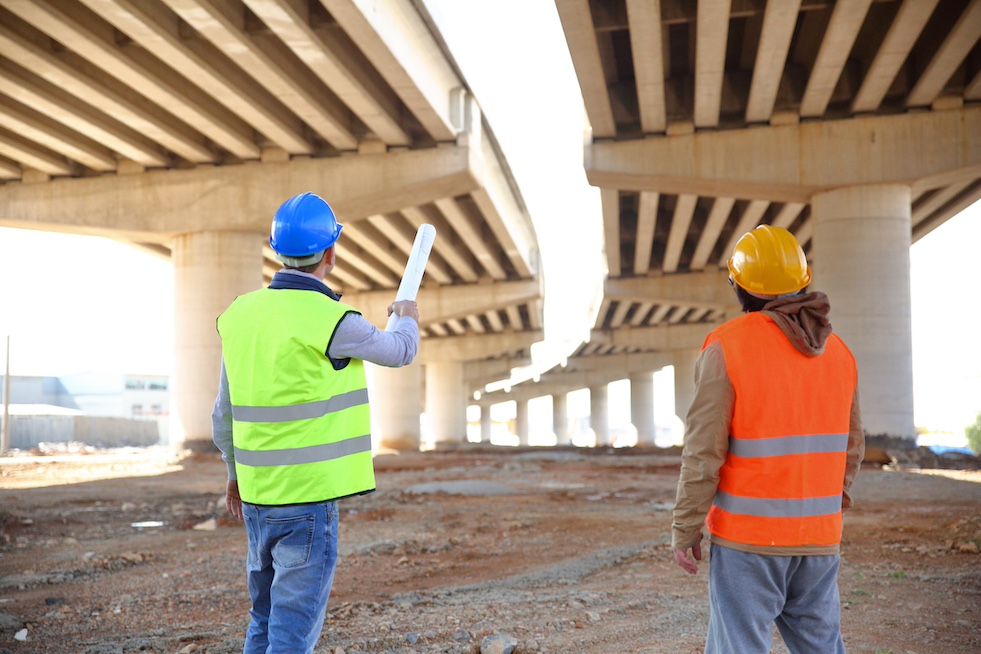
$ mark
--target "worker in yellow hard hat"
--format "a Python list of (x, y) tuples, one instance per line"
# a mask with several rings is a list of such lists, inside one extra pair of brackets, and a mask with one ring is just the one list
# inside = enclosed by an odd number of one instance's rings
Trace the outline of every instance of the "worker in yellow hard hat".
[(798, 241), (787, 229), (763, 225), (740, 237), (728, 262), (729, 280), (745, 313), (715, 328), (706, 339), (695, 366), (696, 391), (687, 416), (684, 448), (672, 528), (674, 560), (682, 569), (694, 575), (702, 558), (702, 527), (706, 526), (712, 542), (709, 578), (710, 618), (705, 653), (768, 654), (775, 623), (790, 651), (843, 654), (837, 580), (843, 511), (852, 505), (850, 489), (864, 455), (855, 358), (827, 320), (831, 305), (825, 293), (807, 291), (812, 275)]

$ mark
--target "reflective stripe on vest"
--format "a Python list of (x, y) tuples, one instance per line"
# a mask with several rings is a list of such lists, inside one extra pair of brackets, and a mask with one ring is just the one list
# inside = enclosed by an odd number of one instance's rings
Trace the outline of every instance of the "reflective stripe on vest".
[(236, 470), (242, 499), (254, 504), (277, 505), (319, 502), (372, 491), (374, 484), (367, 387), (362, 361), (354, 359), (337, 371), (325, 353), (340, 319), (354, 310), (316, 291), (292, 289), (264, 289), (239, 297), (218, 319), (232, 408), (232, 420)]
[(367, 389), (359, 389), (338, 395), (326, 400), (287, 406), (232, 406), (232, 412), (233, 420), (240, 422), (285, 422), (317, 418), (361, 404), (367, 404), (368, 400)]
[(835, 335), (830, 336), (823, 354), (810, 358), (797, 351), (776, 324), (763, 313), (755, 312), (730, 321), (711, 333), (705, 346), (719, 340), (725, 356), (726, 368), (735, 393), (729, 451), (719, 474), (719, 486), (706, 523), (711, 533), (729, 541), (757, 546), (831, 546), (841, 542), (841, 501), (852, 401), (857, 381), (853, 356)]

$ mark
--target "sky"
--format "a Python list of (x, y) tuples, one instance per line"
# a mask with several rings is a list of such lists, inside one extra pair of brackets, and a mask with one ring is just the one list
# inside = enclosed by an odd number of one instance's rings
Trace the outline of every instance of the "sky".
[[(501, 145), (535, 224), (545, 271), (546, 325), (550, 337), (565, 344), (555, 351), (536, 353), (545, 362), (585, 338), (592, 320), (587, 308), (599, 289), (602, 233), (598, 190), (587, 185), (582, 163), (584, 114), (581, 97), (553, 3), (521, 0), (425, 0)], [(166, 261), (104, 238), (0, 228), (0, 335), (11, 335), (11, 372), (15, 375), (60, 375), (91, 371), (170, 374), (173, 341), (172, 266)], [(981, 303), (975, 299), (981, 286), (981, 268), (975, 264), (981, 242), (981, 203), (977, 203), (912, 245), (911, 274), (915, 424), (938, 430), (959, 431), (981, 411), (981, 344), (976, 334), (981, 318)]]

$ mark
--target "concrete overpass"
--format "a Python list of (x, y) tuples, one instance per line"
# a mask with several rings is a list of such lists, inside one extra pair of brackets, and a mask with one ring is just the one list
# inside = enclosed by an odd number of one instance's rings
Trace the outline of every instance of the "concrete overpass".
[(172, 384), (175, 437), (193, 449), (210, 447), (210, 416), (221, 353), (213, 320), (235, 296), (257, 288), (279, 268), (266, 242), (272, 213), (288, 196), (312, 189), (328, 199), (346, 227), (331, 285), (382, 326), (419, 224), (434, 223), (439, 233), (419, 301), (423, 309), (421, 367), (371, 370), (377, 436), (390, 448), (418, 447), (423, 400), (437, 440), (458, 439), (465, 430), (464, 366), (475, 362), (488, 372), (526, 360), (531, 343), (542, 339), (542, 275), (535, 230), (488, 123), (423, 8), (407, 0), (221, 0), (1, 0), (0, 9), (0, 217), (5, 226), (106, 236), (170, 259), (174, 266), (175, 363)]
[(606, 442), (606, 383), (630, 377), (633, 419), (641, 442), (652, 442), (651, 371), (672, 362), (676, 369), (676, 413), (683, 418), (691, 399), (693, 362), (708, 330), (740, 311), (726, 283), (725, 263), (738, 236), (763, 223), (789, 228), (804, 246), (814, 269), (813, 288), (826, 291), (832, 300), (832, 323), (857, 355), (865, 426), (869, 433), (914, 438), (909, 280), (909, 245), (981, 197), (981, 0), (699, 0), (555, 0), (593, 131), (584, 153), (588, 181), (601, 189), (607, 273), (604, 302), (590, 340), (578, 349), (568, 366), (542, 375), (538, 384), (525, 384), (483, 396), (481, 403), (517, 399), (519, 416), (527, 399), (552, 393), (557, 433), (562, 431), (566, 390), (589, 387), (597, 441)]
[[(377, 431), (388, 446), (415, 447), (422, 394), (437, 441), (462, 440), (468, 395), (530, 360), (530, 345), (542, 339), (542, 276), (535, 231), (495, 139), (421, 2), (408, 0), (64, 0), (0, 0), (0, 220), (3, 225), (106, 235), (169, 258), (175, 266), (175, 406), (188, 443), (207, 444), (218, 349), (212, 320), (234, 295), (255, 288), (277, 268), (264, 244), (270, 214), (287, 195), (312, 188), (331, 200), (346, 224), (335, 284), (372, 318), (391, 299), (416, 225), (433, 221), (441, 233), (423, 291), (425, 380), (419, 367), (374, 375)], [(510, 395), (486, 392), (479, 402), (530, 398), (552, 393), (558, 422), (568, 389), (591, 387), (593, 415), (605, 415), (605, 383), (629, 376), (641, 442), (651, 437), (649, 374), (669, 362), (675, 364), (679, 416), (690, 398), (692, 362), (708, 329), (736, 311), (722, 268), (736, 238), (761, 222), (786, 226), (803, 242), (815, 269), (815, 287), (830, 292), (834, 305), (832, 320), (858, 354), (867, 427), (871, 432), (912, 436), (908, 246), (981, 196), (979, 0), (723, 0), (694, 3), (666, 0), (555, 0), (593, 130), (584, 161), (589, 181), (601, 189), (608, 275), (594, 331), (563, 368), (543, 373), (538, 384), (513, 385)]]

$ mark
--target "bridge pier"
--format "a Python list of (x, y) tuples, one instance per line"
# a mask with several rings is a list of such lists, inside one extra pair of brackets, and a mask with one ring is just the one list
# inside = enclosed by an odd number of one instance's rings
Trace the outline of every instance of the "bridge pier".
[(211, 414), (218, 386), (221, 356), (221, 343), (216, 327), (216, 319), (237, 296), (262, 287), (262, 241), (258, 234), (248, 232), (206, 231), (181, 234), (174, 239), (172, 260), (174, 272), (174, 364), (171, 383), (172, 408), (170, 442), (173, 447), (198, 452), (214, 451), (212, 436)]
[(528, 399), (518, 399), (516, 402), (516, 413), (515, 430), (519, 441), (519, 445), (526, 446), (529, 444), (529, 434), (530, 428)]
[(421, 366), (415, 364), (398, 368), (392, 368), (368, 364), (367, 368), (370, 391), (370, 403), (373, 435), (380, 447), (400, 451), (417, 451), (420, 446), (420, 415), (422, 411), (422, 375)]
[(552, 415), (553, 431), (556, 437), (556, 445), (567, 445), (571, 443), (568, 418), (568, 393), (556, 393), (552, 395)]
[(814, 228), (813, 288), (827, 293), (831, 303), (831, 321), (835, 332), (845, 340), (857, 359), (864, 428), (868, 434), (895, 436), (914, 440), (911, 314), (910, 287), (911, 187), (898, 183), (847, 187), (815, 195), (812, 201)]
[(637, 446), (653, 446), (655, 442), (655, 430), (653, 392), (653, 371), (644, 373), (629, 375), (630, 389), (631, 423), (637, 431)]
[(608, 383), (594, 384), (589, 386), (590, 398), (590, 426), (595, 436), (595, 447), (604, 447), (611, 444), (610, 439), (608, 412)]
[(701, 349), (687, 349), (675, 352), (673, 358), (674, 375), (675, 413), (687, 426), (687, 414), (693, 400), (695, 388), (694, 377), (695, 364)]
[(466, 414), (467, 398), (463, 362), (454, 360), (428, 361), (425, 366), (426, 382), (425, 409), (436, 447), (446, 443), (463, 443), (466, 439)]

